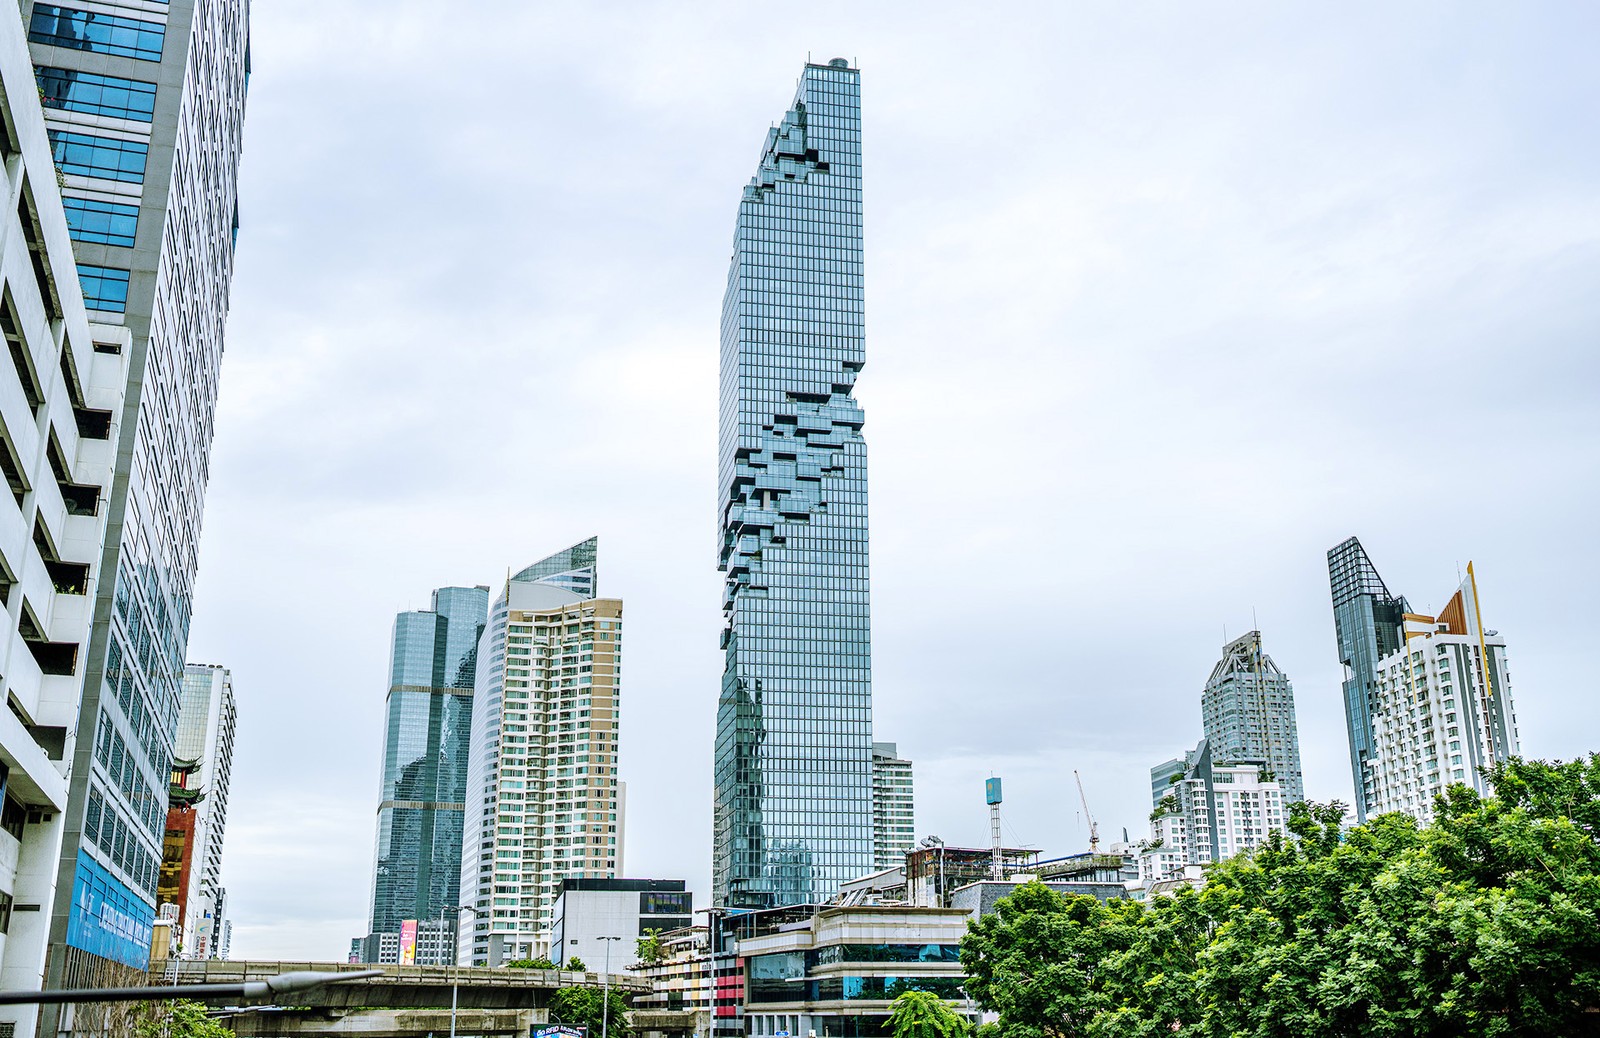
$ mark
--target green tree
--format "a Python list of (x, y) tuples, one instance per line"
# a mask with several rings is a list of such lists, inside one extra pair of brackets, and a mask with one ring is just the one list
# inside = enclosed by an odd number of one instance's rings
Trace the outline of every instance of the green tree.
[(201, 1003), (189, 1000), (177, 1000), (161, 1003), (145, 1003), (134, 1028), (138, 1038), (234, 1038), (234, 1032), (206, 1015), (206, 1007)]
[(890, 1016), (885, 1025), (896, 1038), (964, 1038), (968, 1030), (967, 1021), (955, 1012), (951, 1005), (932, 993), (912, 990), (898, 995), (891, 1004)]
[(512, 960), (505, 964), (505, 968), (520, 969), (556, 970), (560, 968), (545, 955), (537, 958)]
[(565, 962), (561, 968), (568, 971), (577, 972), (587, 972), (588, 967), (584, 961), (580, 957), (574, 956), (570, 956)]
[(652, 927), (636, 939), (636, 954), (639, 962), (649, 965), (657, 965), (665, 959), (666, 951), (660, 936), (661, 930)]
[[(610, 991), (608, 1001), (603, 998), (601, 989), (586, 987), (562, 987), (552, 994), (549, 1005), (550, 1022), (586, 1027), (590, 1038), (601, 1038), (603, 1022), (608, 1038), (632, 1038), (632, 1032), (627, 1020), (628, 1003), (622, 993), (614, 989)], [(608, 1018), (603, 1017), (603, 1007), (609, 1004)]]
[(1428, 1038), (1470, 1034), (1506, 1038), (1593, 1033), (1600, 1000), (1600, 754), (1566, 764), (1508, 760), (1489, 775), (1497, 794), (1486, 798), (1459, 784), (1439, 797), (1429, 826), (1397, 813), (1343, 831), (1343, 805), (1292, 804), (1287, 834), (1274, 834), (1254, 852), (1209, 867), (1206, 888), (1141, 904), (1062, 897), (1037, 884), (1023, 885), (971, 929), (961, 946), (968, 990), (983, 1008), (999, 1013), (998, 1038), (1155, 1038), (1289, 1038), (1293, 1036)]
[(995, 911), (972, 925), (961, 943), (960, 958), (967, 977), (966, 990), (983, 1008), (999, 1013), (1004, 1038), (1037, 1038), (1079, 1034), (1100, 1011), (1111, 1005), (1095, 981), (1099, 965), (1107, 956), (1126, 947), (1125, 907), (1107, 905), (1090, 896), (1058, 894), (1039, 882), (1025, 883), (997, 903)]

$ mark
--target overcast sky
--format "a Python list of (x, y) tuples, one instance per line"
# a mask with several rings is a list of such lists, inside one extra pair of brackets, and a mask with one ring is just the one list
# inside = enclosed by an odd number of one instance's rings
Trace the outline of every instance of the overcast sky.
[(982, 778), (1006, 779), (1006, 838), (1061, 854), (1087, 846), (1071, 773), (1079, 769), (1103, 835), (1148, 834), (1148, 769), (1200, 738), (1199, 692), (1225, 640), (1260, 622), (1267, 650), (1294, 680), (1308, 796), (1351, 797), (1324, 551), (1359, 534), (1392, 590), (1439, 608), (1474, 559), (1487, 623), (1507, 635), (1524, 752), (1558, 758), (1600, 748), (1595, 667), (1600, 281), (1600, 64), (1592, 60), (1600, 10), (1585, 4), (1136, 5), (908, 3), (542, 5), (510, 0), (276, 0), (255, 4), (238, 257), (189, 659), (232, 668), (240, 725), (224, 861), (236, 958), (343, 958), (366, 924), (391, 623), (440, 585), (486, 583), (583, 537), (599, 535), (601, 592), (626, 599), (628, 660), (621, 771), (629, 786), (626, 873), (709, 886), (711, 753), (720, 661), (714, 490), (718, 319), (738, 198), (807, 58), (848, 57), (862, 68), (868, 364), (858, 387), (870, 449), (876, 733), (916, 761), (918, 832), (981, 847), (988, 837)]

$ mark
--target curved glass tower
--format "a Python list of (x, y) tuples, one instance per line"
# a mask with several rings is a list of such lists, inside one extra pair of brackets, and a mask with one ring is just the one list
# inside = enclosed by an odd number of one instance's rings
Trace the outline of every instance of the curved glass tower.
[(725, 573), (723, 645), (725, 660), (716, 734), (713, 900), (720, 907), (762, 907), (822, 901), (836, 892), (839, 882), (871, 871), (873, 864), (872, 769), (866, 448), (853, 385), (864, 364), (859, 72), (842, 59), (804, 66), (792, 107), (766, 135), (756, 174), (742, 192), (722, 316), (719, 434), (719, 568)]
[(433, 592), (432, 610), (401, 613), (396, 617), (392, 650), (369, 933), (398, 933), (404, 920), (433, 921), (458, 902), (464, 807), (478, 642), (487, 620), (489, 588), (446, 587)]

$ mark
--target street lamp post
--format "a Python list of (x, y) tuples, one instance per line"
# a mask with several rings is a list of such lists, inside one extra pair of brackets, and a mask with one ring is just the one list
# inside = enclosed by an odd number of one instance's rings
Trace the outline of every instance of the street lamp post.
[(602, 1038), (608, 1038), (609, 992), (609, 962), (612, 943), (622, 939), (618, 936), (602, 936), (597, 939), (605, 942), (605, 962), (603, 976), (602, 1016)]
[[(456, 1038), (458, 990), (458, 972), (460, 944), (459, 937), (459, 921), (461, 912), (467, 912), (472, 914), (475, 919), (479, 911), (470, 906), (459, 906), (452, 906), (456, 916), (457, 935), (456, 948), (450, 968), (452, 997), (451, 1002), (450, 1027), (450, 1038)], [(441, 907), (441, 924), (442, 926), (444, 913), (447, 909)]]

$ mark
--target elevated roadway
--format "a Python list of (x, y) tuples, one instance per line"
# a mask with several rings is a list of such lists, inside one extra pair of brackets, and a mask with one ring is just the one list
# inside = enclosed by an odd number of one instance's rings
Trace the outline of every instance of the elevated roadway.
[[(365, 1035), (369, 1038), (415, 1038), (448, 1034), (453, 984), (457, 993), (457, 1035), (528, 1035), (531, 1027), (548, 1022), (547, 1006), (552, 993), (564, 987), (602, 988), (606, 982), (600, 974), (549, 970), (430, 966), (200, 960), (161, 964), (151, 972), (151, 983), (201, 984), (260, 980), (283, 973), (307, 970), (342, 972), (382, 969), (381, 976), (325, 985), (287, 996), (293, 1005), (237, 1005), (238, 999), (202, 999), (215, 1008), (232, 1010), (223, 1020), (242, 1038), (296, 1038), (338, 1034)], [(613, 973), (609, 985), (629, 998), (651, 990), (651, 982), (633, 975)]]

